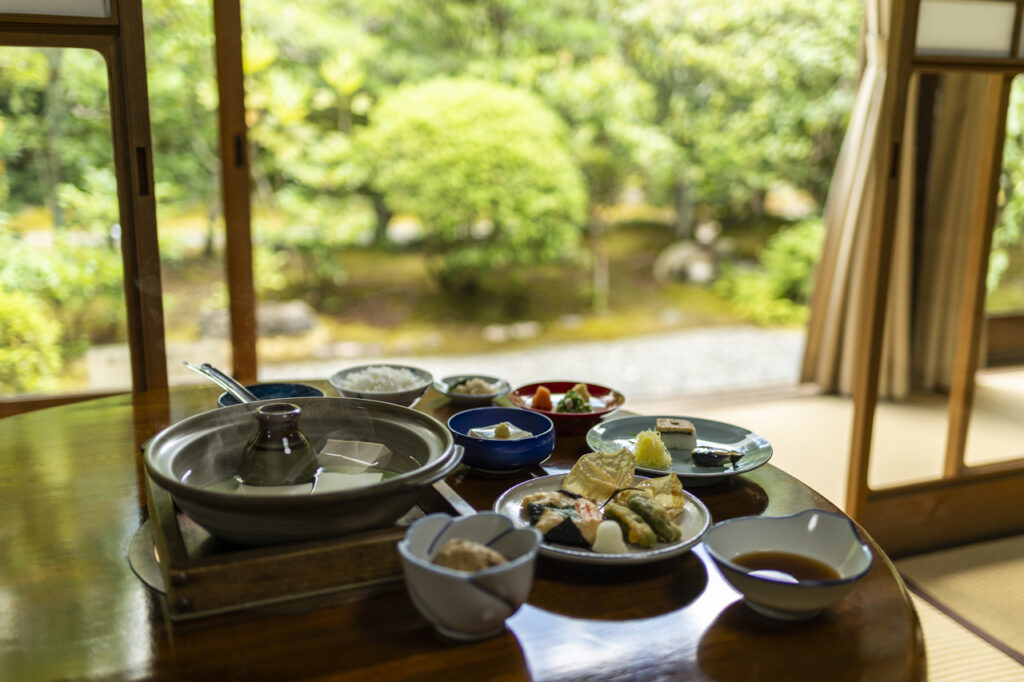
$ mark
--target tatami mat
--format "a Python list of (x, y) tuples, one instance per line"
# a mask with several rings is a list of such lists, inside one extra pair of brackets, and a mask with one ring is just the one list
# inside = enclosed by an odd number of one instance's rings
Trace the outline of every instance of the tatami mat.
[(927, 664), (927, 679), (931, 682), (1008, 682), (1024, 680), (1024, 667), (965, 628), (923, 599), (912, 593), (912, 598), (920, 620), (926, 646)]
[[(691, 396), (647, 401), (627, 400), (626, 408), (639, 414), (690, 415), (743, 426), (766, 438), (774, 448), (772, 463), (811, 486), (838, 506), (844, 507), (853, 419), (853, 400), (848, 397), (820, 395), (803, 389), (731, 396)], [(942, 477), (949, 415), (944, 397), (920, 396), (897, 402), (880, 401), (876, 413), (869, 480), (874, 489)], [(969, 466), (1019, 458), (1024, 437), (1024, 420), (1020, 419), (1024, 402), (1024, 370), (989, 370), (978, 375), (965, 456)]]
[(1024, 546), (1024, 535), (1010, 538), (974, 544), (899, 560), (895, 563), (912, 589), (944, 611), (950, 613), (967, 626), (1024, 664)]
[[(915, 595), (928, 655), (929, 681), (990, 680), (1024, 682), (1024, 614), (1024, 537), (900, 560), (897, 564), (913, 585), (937, 605)], [(736, 400), (705, 400), (699, 397), (629, 403), (628, 408), (640, 414), (689, 414), (745, 426), (770, 440), (775, 450), (771, 463), (796, 476), (842, 508), (844, 504), (853, 409), (850, 398), (797, 393), (781, 398), (769, 394)], [(940, 476), (947, 416), (944, 402), (925, 399), (898, 404), (883, 403), (878, 410), (870, 480), (875, 487)], [(991, 458), (1011, 460), (1024, 440), (1024, 424), (1020, 419), (1020, 405), (1024, 404), (1024, 372), (991, 372), (979, 378), (966, 459), (973, 466)]]

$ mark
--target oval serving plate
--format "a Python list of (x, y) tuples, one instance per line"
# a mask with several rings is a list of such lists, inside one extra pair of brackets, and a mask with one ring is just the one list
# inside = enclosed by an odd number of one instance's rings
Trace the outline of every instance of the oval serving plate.
[[(622, 554), (597, 553), (586, 549), (551, 543), (543, 541), (538, 552), (543, 555), (576, 563), (603, 565), (624, 565), (643, 564), (682, 554), (699, 542), (710, 527), (711, 515), (703, 502), (685, 490), (686, 506), (683, 513), (677, 521), (682, 532), (682, 539), (673, 543), (658, 543), (654, 548), (645, 549), (627, 544), (627, 552)], [(566, 474), (554, 474), (528, 480), (507, 490), (498, 497), (493, 506), (494, 510), (509, 517), (520, 527), (531, 527), (522, 506), (522, 500), (533, 493), (558, 491), (561, 487)], [(635, 477), (637, 482), (646, 477)]]
[(671, 468), (661, 469), (637, 465), (636, 471), (655, 476), (676, 472), (685, 485), (698, 486), (716, 483), (728, 477), (752, 471), (768, 462), (772, 455), (772, 447), (766, 439), (747, 429), (722, 422), (694, 417), (633, 416), (610, 419), (596, 425), (588, 431), (586, 438), (588, 446), (597, 451), (615, 452), (624, 447), (634, 449), (636, 434), (643, 430), (656, 428), (656, 420), (660, 418), (680, 418), (689, 420), (694, 424), (698, 445), (734, 450), (743, 454), (736, 464), (710, 467), (694, 465), (689, 450), (669, 450), (672, 460)]

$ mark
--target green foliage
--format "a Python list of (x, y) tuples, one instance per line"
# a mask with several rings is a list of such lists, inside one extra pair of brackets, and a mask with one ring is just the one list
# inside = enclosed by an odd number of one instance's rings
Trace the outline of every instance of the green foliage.
[(760, 212), (763, 195), (778, 179), (810, 192), (820, 201), (825, 196), (850, 109), (857, 70), (858, 38), (862, 3), (857, 0), (749, 0), (725, 4), (719, 0), (690, 0), (686, 2), (611, 0), (615, 21), (624, 27), (625, 53), (643, 78), (657, 87), (663, 127), (684, 150), (687, 174), (697, 200), (707, 212), (723, 220), (740, 220)]
[(1012, 87), (1007, 119), (1001, 179), (1000, 209), (995, 226), (989, 264), (987, 284), (991, 302), (992, 296), (1008, 271), (1012, 254), (1020, 251), (1024, 213), (1024, 87), (1017, 78)]
[[(509, 314), (523, 313), (526, 265), (548, 263), (585, 273), (578, 237), (627, 194), (668, 219), (693, 199), (704, 214), (730, 224), (759, 213), (762, 194), (779, 180), (823, 198), (853, 94), (861, 0), (753, 0), (732, 4), (708, 0), (496, 0), (488, 3), (426, 0), (309, 0), (303, 3), (249, 0), (243, 6), (245, 93), (253, 187), (257, 285), (263, 295), (304, 296), (320, 309), (341, 309), (346, 283), (343, 248), (370, 243), (388, 246), (383, 228), (395, 214), (424, 226), (437, 277), (450, 288), (506, 287)], [(0, 217), (31, 206), (68, 234), (49, 255), (18, 247), (25, 267), (0, 253), (0, 275), (42, 299), (62, 325), (66, 349), (122, 333), (118, 255), (106, 242), (118, 210), (113, 178), (105, 65), (96, 51), (1, 48), (0, 70)], [(194, 240), (166, 230), (171, 215), (203, 216), (211, 249), (220, 225), (219, 156), (211, 3), (198, 0), (147, 0), (144, 6), (149, 100), (162, 251), (184, 273), (199, 262)], [(740, 299), (800, 300), (799, 273), (765, 253), (765, 268), (775, 273), (769, 284), (735, 284), (758, 290)], [(590, 278), (577, 274), (565, 301), (586, 297)], [(1019, 238), (1010, 226), (997, 235), (997, 246)], [(1020, 223), (1010, 203), (1004, 213), (1009, 225)], [(1021, 195), (1012, 181), (1005, 186), (1011, 203)]]
[(72, 244), (66, 239), (59, 240), (52, 251), (28, 244), (5, 233), (0, 233), (0, 291), (21, 293), (31, 296), (43, 305), (42, 312), (57, 320), (61, 331), (61, 344), (66, 356), (73, 355), (91, 343), (109, 342), (124, 337), (123, 323), (124, 319), (122, 269), (119, 253), (113, 248), (103, 245)]
[(587, 196), (584, 181), (567, 148), (567, 132), (559, 117), (532, 93), (479, 80), (443, 78), (401, 87), (385, 96), (373, 112), (373, 123), (357, 140), (375, 166), (371, 184), (392, 210), (418, 216), (429, 233), (427, 245), (441, 258), (440, 278), (448, 286), (454, 273), (479, 273), (485, 270), (524, 264), (553, 262), (572, 253), (586, 215)]
[(57, 193), (67, 223), (90, 234), (100, 236), (109, 236), (113, 226), (119, 224), (119, 209), (117, 199), (117, 182), (112, 168), (88, 168), (83, 175), (81, 187), (71, 183), (63, 183), (58, 186)]
[(25, 393), (44, 390), (52, 386), (62, 367), (59, 342), (61, 333), (60, 324), (48, 316), (38, 300), (28, 294), (0, 289), (0, 394)]
[[(12, 208), (41, 204), (54, 207), (56, 187), (63, 182), (79, 183), (90, 169), (103, 166), (112, 167), (112, 155), (106, 66), (100, 54), (91, 50), (1, 48), (0, 53), (0, 152), (7, 170)], [(58, 227), (63, 224), (59, 210), (54, 218)]]
[(781, 229), (771, 237), (761, 255), (760, 265), (756, 267), (733, 264), (727, 265), (714, 285), (716, 292), (732, 302), (737, 312), (742, 316), (760, 324), (771, 325), (803, 322), (806, 318), (814, 272), (824, 240), (824, 224), (818, 219), (801, 222)]

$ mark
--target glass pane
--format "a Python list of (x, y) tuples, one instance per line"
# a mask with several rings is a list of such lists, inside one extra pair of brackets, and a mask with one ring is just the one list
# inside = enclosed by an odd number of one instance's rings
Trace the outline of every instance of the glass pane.
[[(1016, 77), (1013, 82), (1008, 110), (1003, 155), (1003, 169), (1000, 178), (1000, 190), (997, 201), (998, 212), (993, 237), (987, 281), (986, 314), (990, 316), (1011, 316), (1024, 314), (1024, 243), (1022, 229), (1024, 222), (1024, 83), (1020, 77)], [(1024, 358), (1024, 339), (1020, 339), (1021, 357)]]
[(109, 0), (5, 0), (0, 7), (0, 13), (20, 13), (65, 16), (106, 18), (110, 16), (110, 5)]
[(1011, 2), (976, 0), (926, 0), (921, 3), (917, 29), (916, 50), (918, 54), (931, 54), (1006, 57), (1010, 56), (1015, 4)]
[(0, 395), (52, 394), (131, 389), (131, 368), (125, 334), (125, 312), (117, 187), (113, 163), (106, 63), (97, 52), (74, 49), (37, 49), (0, 47), (0, 241)]
[(149, 101), (159, 233), (169, 381), (173, 384), (202, 382), (202, 378), (184, 367), (183, 362), (208, 363), (230, 372), (232, 361), (227, 310), (228, 301), (224, 263), (224, 225), (219, 174), (218, 107), (211, 2), (183, 2), (179, 0), (153, 0), (144, 3)]
[(255, 0), (243, 4), (246, 91), (252, 163), (261, 378), (325, 378), (342, 367), (387, 358), (423, 366), (438, 376), (463, 372), (497, 373), (514, 384), (575, 376), (621, 389), (629, 401), (795, 383), (803, 339), (803, 307), (822, 234), (820, 212), (852, 100), (861, 2), (831, 1), (828, 13), (796, 3), (747, 3), (741, 12), (716, 0), (681, 3), (522, 2), (464, 3), (317, 1), (294, 5)]
[(1024, 431), (1019, 416), (1024, 406), (1024, 247), (1021, 230), (1024, 219), (1024, 82), (1019, 76), (1014, 79), (1007, 116), (1007, 128), (1003, 151), (1003, 166), (997, 203), (998, 211), (988, 266), (985, 311), (988, 325), (986, 337), (987, 355), (977, 376), (965, 455), (967, 465), (977, 465), (1024, 456)]

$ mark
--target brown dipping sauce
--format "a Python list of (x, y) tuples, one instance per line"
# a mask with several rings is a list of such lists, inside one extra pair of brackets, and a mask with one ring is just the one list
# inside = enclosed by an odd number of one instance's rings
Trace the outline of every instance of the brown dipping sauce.
[(804, 556), (785, 552), (769, 551), (758, 551), (736, 556), (730, 562), (750, 570), (753, 575), (761, 577), (789, 582), (798, 581), (824, 581), (841, 579), (839, 573), (829, 566), (817, 560)]

